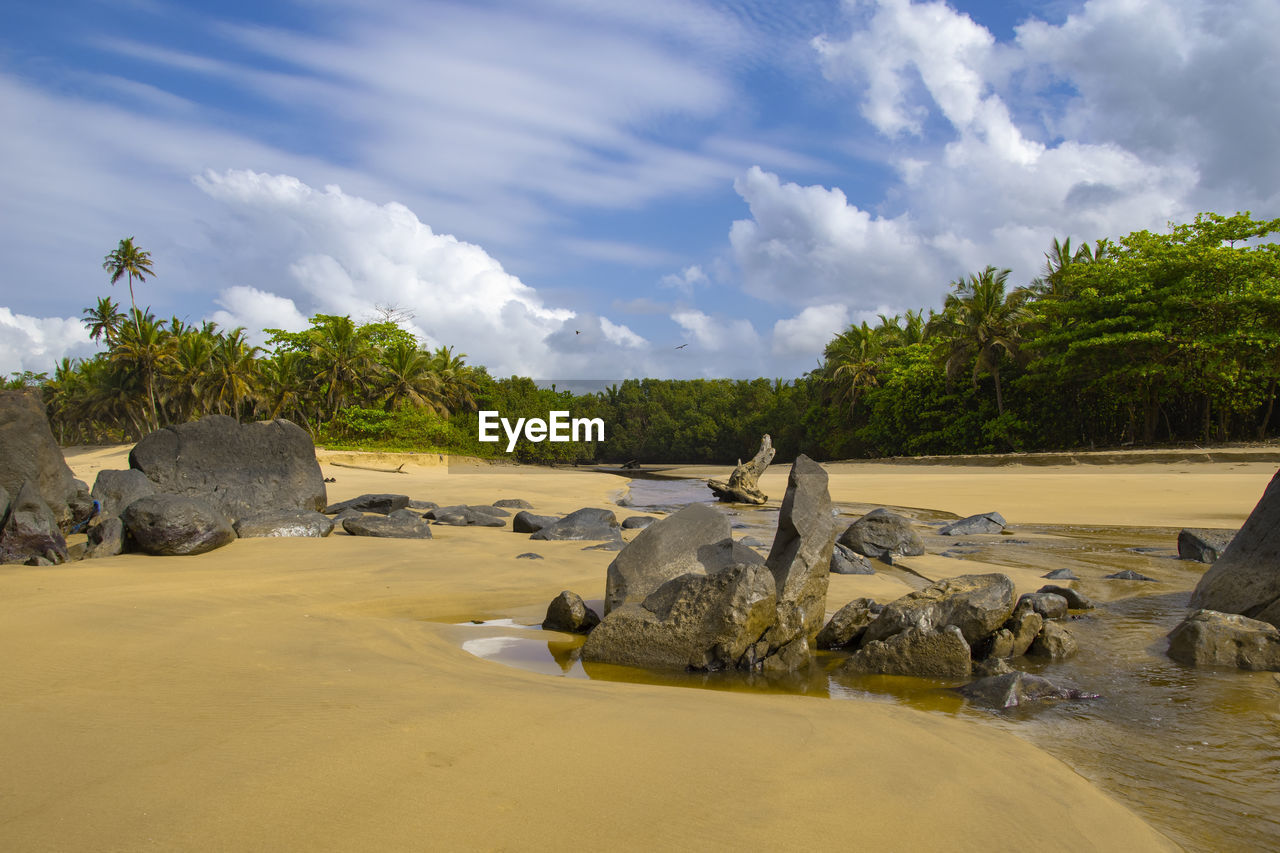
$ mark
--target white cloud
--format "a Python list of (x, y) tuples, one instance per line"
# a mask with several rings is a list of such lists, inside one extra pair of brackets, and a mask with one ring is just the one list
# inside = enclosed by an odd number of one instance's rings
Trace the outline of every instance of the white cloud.
[(224, 329), (229, 330), (243, 325), (247, 336), (253, 343), (261, 345), (266, 341), (261, 329), (274, 328), (292, 332), (301, 331), (309, 326), (308, 318), (298, 310), (293, 300), (247, 286), (235, 286), (222, 291), (215, 301), (225, 309), (213, 313), (210, 318)]
[(778, 320), (773, 327), (772, 350), (775, 356), (786, 357), (802, 355), (820, 358), (827, 343), (847, 326), (849, 314), (846, 306), (837, 304), (809, 306), (795, 316)]
[(669, 274), (662, 277), (659, 282), (661, 286), (676, 289), (687, 297), (691, 297), (696, 286), (709, 284), (710, 280), (700, 265), (691, 265), (683, 269), (678, 273)]
[(89, 356), (95, 348), (87, 330), (78, 318), (39, 318), (15, 313), (6, 307), (0, 307), (0, 377), (7, 378), (9, 374), (28, 370), (52, 374), (54, 365), (64, 357), (80, 358)]
[(743, 359), (750, 359), (750, 354), (760, 346), (759, 335), (748, 320), (739, 318), (714, 317), (696, 309), (685, 309), (672, 313), (671, 317), (701, 349), (712, 353), (727, 352), (743, 353)]
[(646, 346), (648, 342), (625, 325), (611, 323), (607, 318), (600, 317), (599, 321), (601, 330), (607, 340), (619, 346), (636, 349)]

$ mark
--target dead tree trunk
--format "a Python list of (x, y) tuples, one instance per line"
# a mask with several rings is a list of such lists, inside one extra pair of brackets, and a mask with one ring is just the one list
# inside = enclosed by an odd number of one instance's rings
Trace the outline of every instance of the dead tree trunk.
[(727, 483), (716, 480), (709, 480), (708, 485), (717, 499), (723, 502), (755, 504), (759, 505), (767, 502), (768, 498), (758, 487), (758, 479), (768, 467), (775, 454), (769, 434), (765, 434), (762, 438), (761, 446), (756, 455), (747, 463), (739, 463), (732, 473)]

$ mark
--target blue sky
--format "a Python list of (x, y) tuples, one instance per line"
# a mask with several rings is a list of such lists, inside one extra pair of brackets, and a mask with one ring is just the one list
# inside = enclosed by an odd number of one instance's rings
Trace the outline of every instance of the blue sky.
[(407, 326), (430, 345), (451, 344), (497, 373), (567, 378), (795, 376), (815, 366), (825, 342), (848, 323), (940, 304), (951, 280), (989, 264), (1013, 268), (1015, 282), (1034, 277), (1053, 236), (1090, 240), (1186, 220), (1203, 210), (1280, 216), (1280, 5), (1271, 0), (1122, 0), (925, 3), (898, 0), (759, 2), (744, 0), (445, 2), (305, 0), (275, 3), (15, 2), (0, 33), (0, 195), (0, 248), (9, 260), (0, 279), (0, 371), (49, 369), (57, 358), (93, 352), (78, 316), (101, 295), (128, 298), (101, 270), (102, 257), (125, 235), (152, 252), (157, 277), (139, 286), (139, 301), (160, 315), (232, 326), (296, 328), (317, 311), (370, 318), (380, 304), (413, 312)]

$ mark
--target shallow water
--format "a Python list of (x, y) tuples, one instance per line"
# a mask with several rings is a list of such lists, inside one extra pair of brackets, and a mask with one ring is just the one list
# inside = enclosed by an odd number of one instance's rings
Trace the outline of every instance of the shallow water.
[[(1101, 698), (993, 712), (970, 706), (951, 689), (959, 683), (890, 676), (846, 676), (832, 674), (846, 655), (820, 652), (812, 672), (804, 677), (773, 678), (739, 673), (661, 673), (600, 664), (583, 665), (578, 654), (582, 639), (529, 627), (490, 623), (468, 629), (464, 648), (478, 656), (550, 675), (725, 690), (761, 691), (848, 700), (889, 702), (935, 713), (959, 714), (1027, 738), (1124, 802), (1176, 842), (1195, 850), (1280, 849), (1280, 678), (1272, 673), (1187, 668), (1165, 657), (1165, 635), (1185, 616), (1189, 593), (1206, 566), (1176, 559), (1176, 530), (1037, 525), (1017, 527), (1012, 536), (943, 537), (925, 534), (926, 550), (935, 554), (950, 551), (962, 575), (966, 559), (1035, 570), (1069, 568), (1082, 578), (1073, 585), (1100, 605), (1070, 623), (1081, 653), (1065, 662), (1043, 663), (1023, 658), (1013, 664), (1067, 686), (1101, 694)], [(690, 501), (713, 502), (702, 481), (633, 481), (627, 503), (634, 508), (667, 513)], [(776, 526), (777, 510), (731, 507), (735, 538), (758, 538), (766, 552)], [(1103, 580), (1102, 575), (1129, 568), (1160, 580), (1156, 583)], [(938, 524), (950, 515), (898, 507), (921, 523)], [(841, 505), (841, 516), (857, 517), (874, 506)]]

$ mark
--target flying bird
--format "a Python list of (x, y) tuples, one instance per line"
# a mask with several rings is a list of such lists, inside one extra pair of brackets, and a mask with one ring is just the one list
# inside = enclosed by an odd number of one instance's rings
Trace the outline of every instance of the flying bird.
[(686, 343), (673, 347), (676, 349), (682, 349), (688, 346), (688, 344)]

